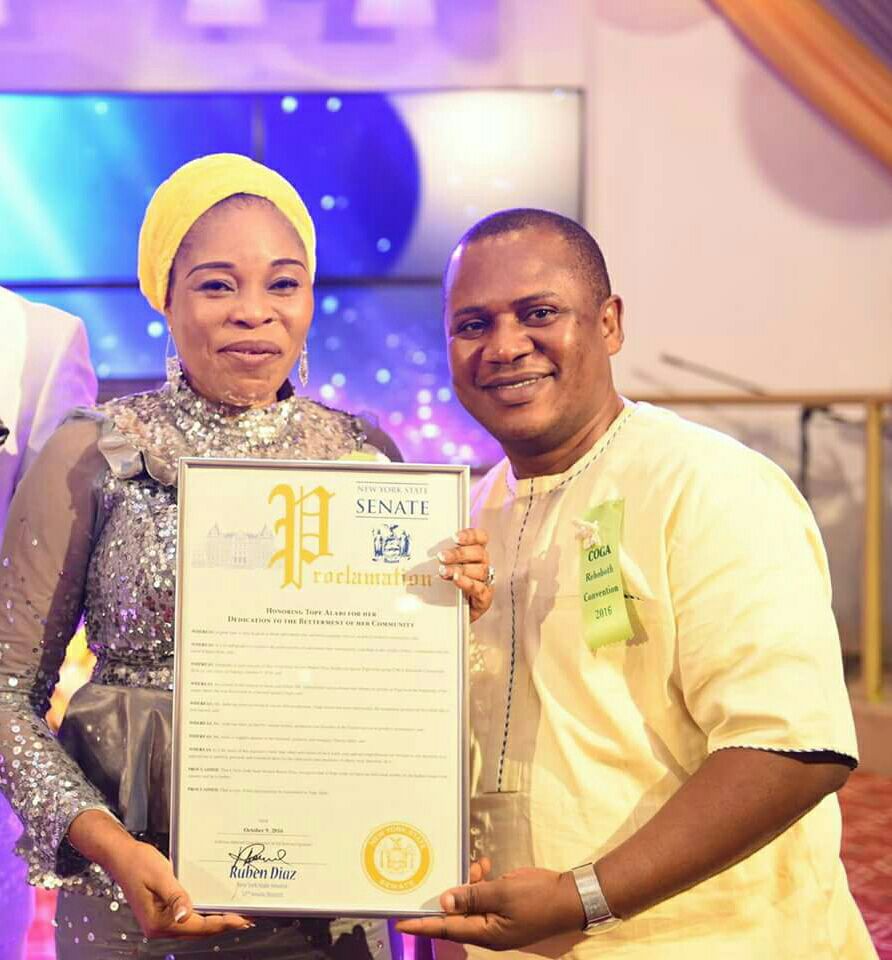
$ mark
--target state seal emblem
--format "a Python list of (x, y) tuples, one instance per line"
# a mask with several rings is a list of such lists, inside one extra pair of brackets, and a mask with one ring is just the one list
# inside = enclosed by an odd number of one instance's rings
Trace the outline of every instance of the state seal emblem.
[(382, 561), (386, 563), (396, 563), (411, 558), (411, 538), (408, 532), (396, 524), (385, 524), (374, 529), (372, 535), (372, 561)]
[(385, 891), (399, 893), (410, 892), (418, 888), (429, 875), (432, 864), (432, 853), (427, 839), (422, 832), (408, 824), (399, 821), (380, 826), (367, 837), (362, 850), (362, 863), (365, 874), (372, 884)]

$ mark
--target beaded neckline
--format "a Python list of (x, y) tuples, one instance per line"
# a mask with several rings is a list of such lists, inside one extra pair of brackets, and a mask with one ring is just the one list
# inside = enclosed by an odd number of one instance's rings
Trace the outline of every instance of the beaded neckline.
[(306, 401), (296, 395), (288, 382), (281, 388), (275, 401), (266, 407), (246, 408), (209, 400), (197, 393), (189, 384), (176, 357), (167, 360), (167, 380), (159, 394), (175, 425), (185, 438), (198, 441), (201, 434), (219, 434), (218, 440), (224, 443), (224, 437), (262, 447), (280, 445), (285, 438), (293, 439), (295, 421), (303, 420), (301, 407)]
[(317, 459), (336, 459), (362, 446), (365, 436), (362, 423), (358, 418), (294, 394), (289, 384), (279, 391), (279, 399), (266, 407), (246, 409), (212, 401), (199, 395), (188, 383), (178, 362), (168, 362), (168, 380), (160, 390), (110, 401), (97, 411), (108, 419), (99, 440), (99, 448), (111, 467), (113, 475), (124, 478), (136, 477), (144, 468), (151, 477), (165, 485), (176, 485), (177, 460), (182, 457), (270, 458), (294, 460)]

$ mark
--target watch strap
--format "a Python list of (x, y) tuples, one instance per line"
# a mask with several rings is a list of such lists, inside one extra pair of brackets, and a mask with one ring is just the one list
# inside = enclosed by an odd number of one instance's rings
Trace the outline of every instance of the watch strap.
[(593, 863), (587, 863), (571, 869), (583, 907), (585, 916), (585, 923), (583, 929), (588, 929), (615, 919), (606, 901), (596, 874)]

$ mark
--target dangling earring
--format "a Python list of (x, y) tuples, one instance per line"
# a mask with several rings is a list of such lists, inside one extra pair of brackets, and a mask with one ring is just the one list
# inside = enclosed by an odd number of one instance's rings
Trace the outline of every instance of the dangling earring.
[(305, 342), (300, 353), (298, 372), (298, 376), (302, 387), (306, 387), (309, 379), (309, 373), (308, 352), (306, 344)]
[(168, 382), (178, 379), (181, 371), (179, 358), (176, 349), (176, 345), (169, 331), (168, 334), (165, 349), (165, 371)]

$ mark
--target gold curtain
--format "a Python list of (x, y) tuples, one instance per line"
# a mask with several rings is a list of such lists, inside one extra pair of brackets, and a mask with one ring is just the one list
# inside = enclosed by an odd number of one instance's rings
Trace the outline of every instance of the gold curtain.
[(760, 53), (807, 98), (892, 170), (892, 70), (816, 0), (711, 0), (715, 5)]

